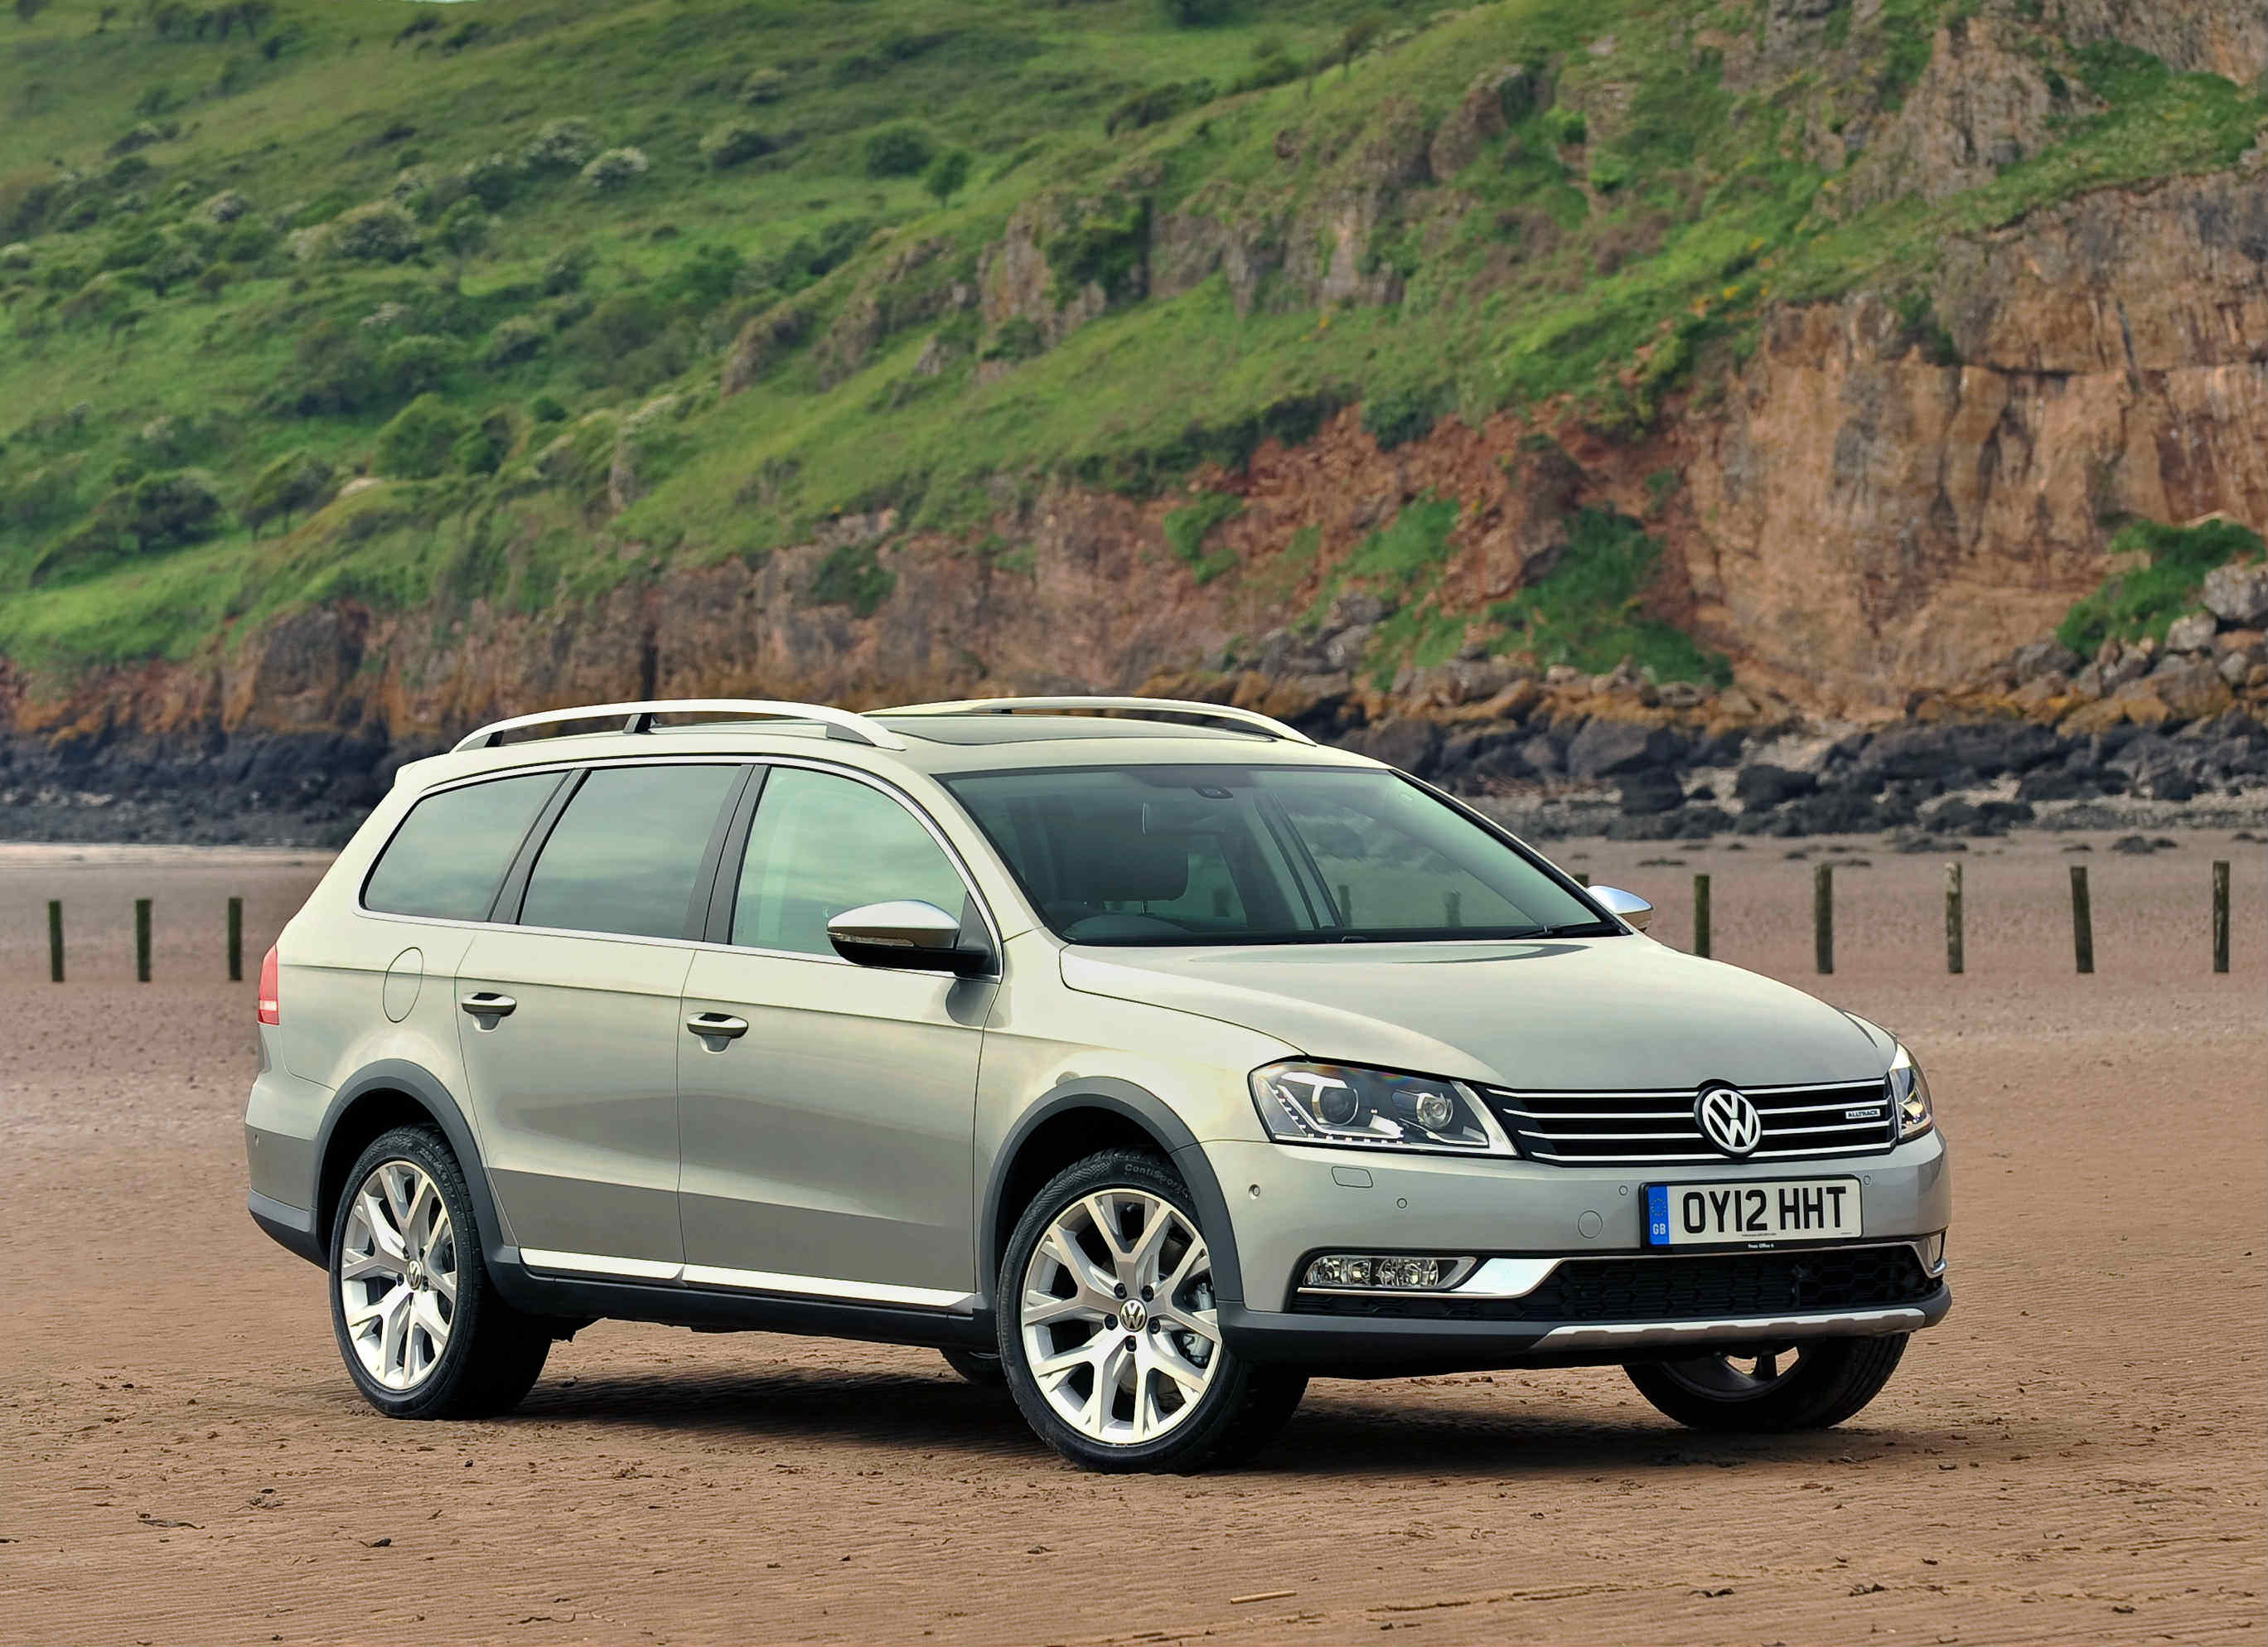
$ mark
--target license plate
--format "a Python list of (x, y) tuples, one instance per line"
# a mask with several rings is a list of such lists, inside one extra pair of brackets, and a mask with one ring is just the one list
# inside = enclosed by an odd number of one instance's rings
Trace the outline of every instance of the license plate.
[(1647, 1185), (1646, 1244), (1657, 1247), (1838, 1238), (1862, 1234), (1859, 1186), (1855, 1178)]

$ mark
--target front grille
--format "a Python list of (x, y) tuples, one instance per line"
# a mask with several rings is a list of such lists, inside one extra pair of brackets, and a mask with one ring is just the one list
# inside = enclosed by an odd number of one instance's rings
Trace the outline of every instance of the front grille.
[[(1728, 1158), (1705, 1137), (1694, 1113), (1698, 1089), (1631, 1092), (1523, 1092), (1491, 1089), (1486, 1098), (1527, 1157), (1561, 1165), (1723, 1163)], [(1886, 1079), (1839, 1084), (1740, 1089), (1760, 1112), (1763, 1141), (1745, 1161), (1771, 1161), (1874, 1153), (1892, 1148), (1894, 1112)]]
[(1576, 1259), (1564, 1261), (1530, 1294), (1513, 1299), (1460, 1300), (1453, 1293), (1399, 1295), (1300, 1294), (1294, 1299), (1295, 1312), (1357, 1317), (1597, 1324), (1668, 1322), (1689, 1319), (1727, 1319), (1909, 1304), (1927, 1298), (1940, 1283), (1927, 1274), (1910, 1244), (1655, 1258)]

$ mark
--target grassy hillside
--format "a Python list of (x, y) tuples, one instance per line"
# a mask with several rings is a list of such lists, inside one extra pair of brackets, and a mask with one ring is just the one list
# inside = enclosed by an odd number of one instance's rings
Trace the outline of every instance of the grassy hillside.
[[(1746, 0), (1513, 0), (1453, 11), (1354, 0), (703, 0), (153, 3), (19, 0), (0, 41), (0, 654), (40, 672), (195, 653), (231, 623), (346, 594), (391, 608), (490, 596), (524, 610), (681, 565), (762, 555), (840, 513), (895, 507), (902, 528), (964, 532), (976, 552), (1013, 557), (983, 529), (1001, 501), (1057, 475), (1143, 493), (1356, 403), (1382, 444), (1562, 396), (1610, 437), (1642, 432), (1668, 391), (1736, 361), (1762, 306), (1872, 284), (1910, 292), (1917, 336), (1942, 336), (1918, 294), (1940, 240), (2101, 184), (2228, 165), (2257, 134), (2268, 101), (2117, 48), (2036, 48), (2072, 107), (2039, 151), (1948, 199), (1846, 207), (1815, 138), (1847, 112), (1885, 118), (1924, 70), (1932, 29), (1969, 0), (1889, 0), (1863, 25), (1830, 11), (1811, 51), (1728, 85), (1725, 42), (1764, 39), (1771, 9)], [(1158, 234), (1167, 223), (1298, 242), (1242, 289), (1217, 271), (1166, 297)], [(1015, 231), (1045, 263), (1019, 308), (976, 299), (986, 251)], [(1494, 68), (1518, 70), (1469, 152), (1425, 146)], [(811, 597), (871, 609), (890, 588), (870, 550), (847, 555)], [(1365, 213), (1332, 298), (1325, 229)], [(1583, 628), (1548, 589), (1504, 620)], [(1173, 540), (1200, 578), (1233, 571), (1204, 559), (1204, 520)]]

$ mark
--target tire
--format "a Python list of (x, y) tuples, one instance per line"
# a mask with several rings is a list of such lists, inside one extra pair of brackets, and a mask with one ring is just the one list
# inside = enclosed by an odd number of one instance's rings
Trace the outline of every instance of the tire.
[(327, 1269), (335, 1338), (350, 1375), (366, 1401), (387, 1416), (408, 1419), (461, 1419), (496, 1415), (514, 1407), (535, 1384), (553, 1339), (547, 1323), (515, 1311), (497, 1293), (482, 1258), (474, 1206), (461, 1168), (441, 1134), (425, 1126), (404, 1126), (380, 1135), (355, 1161), (334, 1217)]
[(1197, 1207), (1178, 1174), (1154, 1155), (1112, 1150), (1078, 1162), (1054, 1178), (1026, 1208), (1008, 1242), (996, 1293), (1001, 1363), (1010, 1391), (1034, 1431), (1068, 1462), (1097, 1472), (1188, 1472), (1241, 1459), (1272, 1440), (1295, 1409), (1307, 1385), (1304, 1376), (1246, 1363), (1220, 1339), (1208, 1252)]
[(998, 1352), (950, 1348), (941, 1350), (944, 1359), (953, 1370), (969, 1384), (985, 1388), (999, 1388), (1005, 1385), (1005, 1378)]
[[(1722, 1432), (1781, 1433), (1832, 1427), (1858, 1414), (1881, 1391), (1900, 1363), (1910, 1334), (1826, 1339), (1777, 1347), (1764, 1357), (1705, 1356), (1678, 1363), (1630, 1363), (1624, 1370), (1640, 1393), (1660, 1412), (1690, 1428)], [(1778, 1363), (1793, 1352), (1793, 1366), (1782, 1369)]]

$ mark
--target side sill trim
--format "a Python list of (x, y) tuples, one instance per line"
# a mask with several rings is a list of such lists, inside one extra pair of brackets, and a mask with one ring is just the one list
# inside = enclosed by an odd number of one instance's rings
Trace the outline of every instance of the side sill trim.
[(529, 1270), (701, 1288), (718, 1288), (852, 1303), (880, 1304), (968, 1313), (976, 1306), (974, 1295), (945, 1290), (708, 1266), (522, 1248), (518, 1257)]
[(1932, 1324), (1925, 1311), (1917, 1307), (1889, 1308), (1769, 1317), (1650, 1323), (1584, 1324), (1557, 1326), (1544, 1334), (1535, 1347), (1540, 1352), (1565, 1348), (1674, 1346), (1775, 1334), (1862, 1336), (1917, 1332)]

